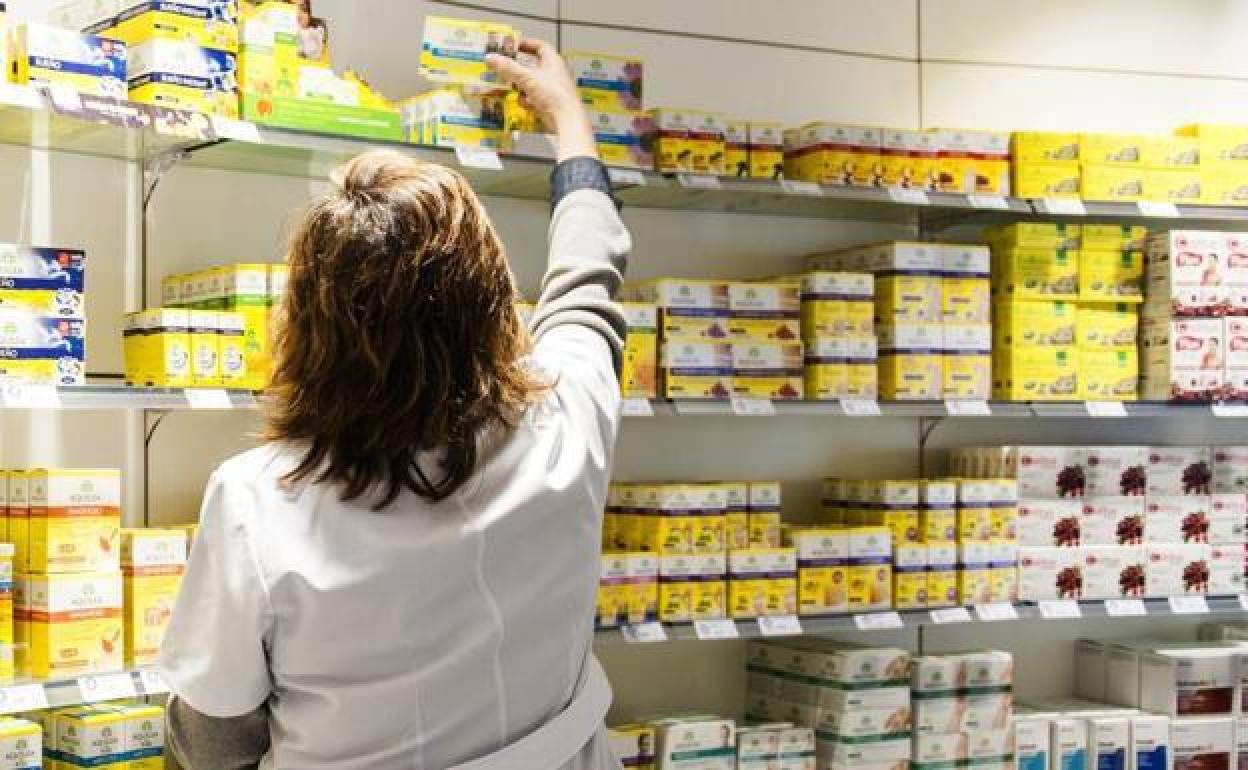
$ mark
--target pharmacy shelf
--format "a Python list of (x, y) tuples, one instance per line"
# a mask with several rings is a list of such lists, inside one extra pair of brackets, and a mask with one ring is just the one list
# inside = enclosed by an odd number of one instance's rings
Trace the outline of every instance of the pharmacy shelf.
[[(1063, 622), (1096, 619), (1111, 621), (1161, 617), (1224, 620), (1232, 616), (1248, 617), (1248, 596), (1211, 596), (1179, 599), (1095, 600), (980, 605), (968, 607), (896, 611), (796, 618), (801, 635), (809, 636), (950, 627), (984, 623)], [(628, 644), (650, 644), (668, 641), (746, 639), (795, 635), (798, 630), (791, 619), (779, 629), (763, 629), (757, 620), (713, 621), (708, 627), (690, 623), (670, 624), (652, 623), (634, 627), (597, 630), (594, 641), (601, 645)]]
[(0, 387), (0, 407), (16, 410), (150, 410), (154, 411), (255, 409), (258, 404), (257, 396), (249, 391), (230, 391), (218, 389), (190, 389), (142, 388), (111, 384), (90, 384), (79, 386), (37, 386), (8, 384)]
[(168, 687), (156, 671), (149, 668), (139, 668), (131, 670), (61, 680), (39, 681), (17, 681), (0, 687), (0, 714), (12, 714), (51, 708), (59, 708), (120, 699), (168, 694)]

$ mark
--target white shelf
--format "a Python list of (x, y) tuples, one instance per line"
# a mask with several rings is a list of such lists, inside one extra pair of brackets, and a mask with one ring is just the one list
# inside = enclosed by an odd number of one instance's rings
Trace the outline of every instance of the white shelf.
[(167, 694), (170, 690), (161, 678), (152, 668), (139, 668), (119, 672), (85, 676), (70, 679), (45, 681), (21, 680), (0, 686), (0, 714), (11, 714), (50, 708), (58, 708), (119, 699)]

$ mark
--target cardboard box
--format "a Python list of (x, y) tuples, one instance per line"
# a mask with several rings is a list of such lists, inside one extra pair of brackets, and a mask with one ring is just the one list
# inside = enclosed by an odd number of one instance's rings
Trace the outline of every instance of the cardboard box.
[(1015, 742), (1015, 757), (1014, 770), (1050, 770), (1050, 727), (1048, 718), (1018, 715), (1013, 718)]
[(1088, 763), (1098, 770), (1128, 770), (1128, 755), (1130, 746), (1131, 721), (1124, 717), (1095, 717), (1088, 720)]
[(120, 471), (113, 469), (36, 469), (25, 474), (29, 484), (29, 524), (23, 543), (27, 561), (22, 568), (31, 572), (54, 573), (105, 571), (117, 570), (119, 563), (119, 540), (121, 509)]
[(1084, 720), (1071, 718), (1058, 718), (1051, 721), (1051, 735), (1050, 752), (1053, 770), (1086, 770), (1088, 734), (1087, 724)]
[(1145, 710), (1177, 717), (1212, 716), (1234, 713), (1239, 703), (1239, 685), (1234, 647), (1214, 647), (1186, 649), (1166, 649), (1140, 655), (1140, 679), (1141, 707)]
[(1234, 721), (1231, 717), (1175, 720), (1171, 721), (1171, 744), (1173, 752), (1173, 770), (1209, 770), (1213, 768), (1230, 768), (1235, 754)]
[(1084, 598), (1093, 599), (1140, 598), (1145, 597), (1146, 579), (1145, 553), (1142, 548), (1134, 546), (1093, 546), (1078, 549), (1082, 558), (1081, 573)]
[(1082, 563), (1076, 550), (1067, 548), (1019, 548), (1019, 599), (1023, 601), (1035, 601), (1057, 599), (1081, 599), (1083, 590)]
[(1146, 595), (1157, 597), (1203, 595), (1207, 593), (1209, 579), (1208, 556), (1208, 545), (1146, 545)]
[(118, 670), (123, 666), (122, 579), (120, 572), (85, 572), (59, 575), (30, 574), (21, 581), (24, 585), (24, 607), (20, 602), (16, 612), (18, 622), (28, 622), (29, 658), (29, 674), (38, 679), (65, 678)]
[(1145, 520), (1145, 503), (1143, 497), (1089, 497), (1084, 501), (1081, 524), (1081, 543), (1086, 546), (1106, 546), (1139, 545), (1144, 542)]
[(1169, 718), (1161, 715), (1138, 715), (1130, 718), (1131, 724), (1131, 745), (1129, 755), (1129, 770), (1171, 770), (1171, 727)]
[(1082, 504), (1075, 500), (1029, 500), (1020, 501), (1018, 508), (1018, 544), (1023, 547), (1072, 547), (1082, 544)]
[(1147, 492), (1148, 496), (1208, 495), (1212, 493), (1212, 449), (1207, 446), (1176, 447), (1172, 446), (1155, 446), (1148, 449)]

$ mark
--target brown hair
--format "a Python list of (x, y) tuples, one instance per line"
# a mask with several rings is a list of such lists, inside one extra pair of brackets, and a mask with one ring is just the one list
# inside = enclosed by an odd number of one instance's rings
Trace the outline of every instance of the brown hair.
[[(290, 241), (290, 278), (275, 338), (275, 371), (270, 392), (265, 439), (303, 445), (303, 457), (285, 481), (339, 482), (343, 501), (375, 494), (374, 510), (389, 506), (404, 488), (435, 502), (450, 496), (472, 476), (478, 459), (478, 441), (495, 431), (513, 429), (529, 404), (545, 386), (521, 362), (531, 343), (513, 305), (518, 298), (501, 243), (483, 207), (463, 177), (451, 169), (380, 150), (361, 154), (335, 173), (335, 189), (312, 203)], [(416, 463), (425, 451), (438, 453), (441, 477), (431, 479)]]

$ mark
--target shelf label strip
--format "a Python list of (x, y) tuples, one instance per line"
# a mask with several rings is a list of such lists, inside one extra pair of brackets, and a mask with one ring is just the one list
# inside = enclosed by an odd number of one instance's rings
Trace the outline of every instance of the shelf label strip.
[(136, 697), (138, 693), (133, 678), (129, 672), (122, 673), (81, 677), (77, 681), (84, 702), (90, 703)]

